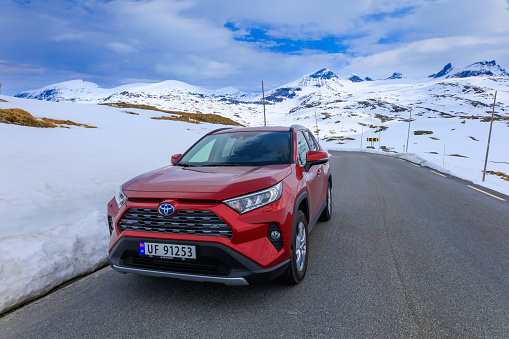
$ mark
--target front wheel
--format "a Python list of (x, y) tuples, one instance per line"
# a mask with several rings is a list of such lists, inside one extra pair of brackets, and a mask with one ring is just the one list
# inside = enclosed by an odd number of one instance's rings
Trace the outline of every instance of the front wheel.
[(326, 200), (326, 206), (319, 218), (320, 221), (327, 221), (331, 219), (332, 211), (332, 194), (330, 181), (327, 185)]
[(299, 210), (298, 213), (298, 219), (295, 234), (292, 243), (292, 253), (289, 267), (285, 277), (287, 282), (291, 284), (298, 284), (303, 280), (307, 270), (308, 256), (308, 223), (306, 217), (303, 212)]

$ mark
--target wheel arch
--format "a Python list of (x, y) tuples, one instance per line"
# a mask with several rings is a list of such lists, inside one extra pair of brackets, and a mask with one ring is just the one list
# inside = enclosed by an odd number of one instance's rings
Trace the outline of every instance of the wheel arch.
[(294, 230), (297, 223), (295, 215), (296, 216), (297, 215), (299, 210), (303, 210), (302, 211), (305, 215), (309, 223), (310, 212), (309, 205), (309, 200), (307, 192), (303, 192), (296, 201), (294, 212)]
[(298, 211), (301, 209), (309, 223), (309, 218), (310, 214), (309, 207), (309, 200), (307, 192), (304, 191), (296, 200), (295, 207), (294, 206), (293, 225), (291, 241), (291, 248), (293, 248), (295, 240), (296, 232), (298, 221)]

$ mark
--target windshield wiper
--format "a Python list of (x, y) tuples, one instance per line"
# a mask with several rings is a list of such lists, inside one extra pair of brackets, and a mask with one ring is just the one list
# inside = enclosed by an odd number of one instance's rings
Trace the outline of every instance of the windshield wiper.
[(196, 167), (196, 165), (192, 165), (187, 163), (179, 163), (175, 164), (176, 166), (189, 167)]
[(244, 163), (228, 163), (222, 162), (224, 163), (218, 163), (204, 164), (200, 166), (207, 167), (224, 166), (249, 166)]

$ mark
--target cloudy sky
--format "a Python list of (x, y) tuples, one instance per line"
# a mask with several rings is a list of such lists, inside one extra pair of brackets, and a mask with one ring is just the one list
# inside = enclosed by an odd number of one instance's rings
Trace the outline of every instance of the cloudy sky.
[(509, 69), (509, 0), (241, 0), (143, 0), (139, 1), (75, 0), (16, 1), (0, 0), (0, 80), (3, 94), (13, 95), (17, 92), (41, 87), (58, 82), (76, 79), (91, 81), (107, 88), (129, 83), (177, 80), (208, 88), (234, 87), (248, 91), (259, 91), (262, 79), (269, 90), (324, 67), (329, 68), (342, 78), (354, 73), (362, 77), (385, 78), (397, 71), (409, 78), (422, 78), (439, 71), (448, 61), (459, 68), (481, 60), (495, 60), (504, 68)]

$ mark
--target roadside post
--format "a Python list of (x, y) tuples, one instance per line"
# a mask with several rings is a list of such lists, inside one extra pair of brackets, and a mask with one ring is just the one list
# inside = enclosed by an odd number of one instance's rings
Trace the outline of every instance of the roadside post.
[(362, 130), (361, 131), (361, 147), (362, 149), (363, 135), (363, 125), (361, 125)]
[(409, 112), (410, 116), (408, 122), (409, 122), (408, 125), (408, 130), (406, 146), (406, 152), (408, 152), (408, 148), (409, 140), (410, 130), (412, 115), (412, 107), (410, 107), (410, 114)]
[(263, 105), (264, 121), (264, 126), (266, 126), (266, 117), (265, 102), (264, 87), (263, 80), (262, 83), (262, 89), (263, 101)]

